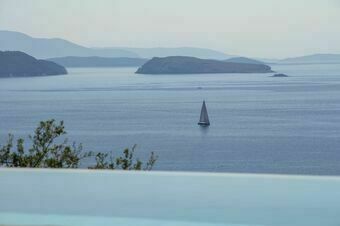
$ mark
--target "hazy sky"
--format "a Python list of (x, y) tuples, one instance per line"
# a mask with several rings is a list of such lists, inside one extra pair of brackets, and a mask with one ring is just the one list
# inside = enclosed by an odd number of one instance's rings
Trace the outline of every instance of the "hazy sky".
[(283, 57), (317, 53), (340, 53), (340, 0), (0, 0), (0, 30), (10, 30), (19, 31), (35, 37), (60, 37), (84, 45), (92, 47), (102, 47), (106, 46), (119, 47), (174, 47), (187, 46), (211, 48), (230, 54), (261, 57)]

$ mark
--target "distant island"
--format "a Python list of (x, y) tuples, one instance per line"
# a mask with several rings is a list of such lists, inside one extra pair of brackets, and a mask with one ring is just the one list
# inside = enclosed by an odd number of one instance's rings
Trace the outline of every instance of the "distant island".
[(196, 57), (178, 56), (172, 56), (168, 57), (162, 57), (164, 58), (155, 57), (148, 61), (135, 72), (138, 74), (191, 74), (214, 73), (268, 73), (273, 72), (269, 66), (262, 64), (235, 63), (216, 60), (195, 58)]
[(275, 74), (270, 77), (288, 77), (288, 75), (281, 73), (277, 73), (279, 74)]
[(234, 58), (230, 58), (224, 61), (226, 62), (241, 63), (256, 64), (264, 64), (266, 63), (256, 60), (245, 57), (232, 57)]
[(39, 60), (25, 53), (18, 51), (0, 51), (0, 77), (20, 77), (37, 76), (54, 75), (58, 75), (67, 74), (67, 70), (64, 67), (52, 62), (44, 60)]
[(144, 64), (148, 59), (140, 58), (117, 57), (112, 58), (104, 57), (99, 57), (95, 56), (91, 57), (84, 57), (68, 56), (70, 57), (50, 58), (46, 60), (48, 60), (56, 63), (61, 65), (65, 67), (138, 67)]

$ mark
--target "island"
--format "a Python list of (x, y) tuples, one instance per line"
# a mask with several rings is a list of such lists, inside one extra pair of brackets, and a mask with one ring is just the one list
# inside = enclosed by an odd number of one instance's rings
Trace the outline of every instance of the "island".
[(39, 60), (23, 52), (17, 51), (0, 51), (0, 77), (22, 77), (39, 76), (56, 75), (60, 75), (67, 74), (67, 70), (64, 67), (52, 62), (44, 60)]
[(193, 57), (183, 56), (171, 56), (167, 57), (155, 57), (148, 61), (143, 65), (135, 72), (138, 74), (193, 74), (216, 73), (268, 73), (272, 72), (271, 67), (263, 64), (255, 64), (241, 63), (227, 62), (218, 60), (206, 59), (202, 59)]
[(138, 67), (144, 64), (148, 59), (142, 58), (117, 57), (101, 57), (95, 56), (89, 57), (67, 56), (69, 57), (50, 58), (46, 60), (51, 61), (61, 65), (65, 67)]
[(270, 77), (288, 77), (288, 75), (281, 73), (277, 73), (279, 74), (275, 74)]

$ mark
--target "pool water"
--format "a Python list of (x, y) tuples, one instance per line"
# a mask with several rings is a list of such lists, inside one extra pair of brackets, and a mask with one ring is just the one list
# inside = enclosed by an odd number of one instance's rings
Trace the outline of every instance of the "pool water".
[[(104, 217), (75, 216), (59, 215), (52, 215), (30, 214), (18, 214), (8, 213), (6, 214), (0, 214), (0, 218), (4, 225), (45, 225), (80, 226), (92, 226), (96, 225), (105, 226), (121, 225), (126, 226), (172, 226), (176, 225), (177, 226), (221, 226), (226, 224), (207, 223), (191, 222), (180, 221), (172, 220), (157, 220), (153, 219), (133, 218)], [(233, 224), (227, 224), (232, 226)]]
[(0, 225), (30, 225), (87, 226), (109, 226), (113, 225), (126, 226), (183, 226), (247, 225), (314, 226), (312, 225), (333, 226), (340, 226), (340, 178), (334, 177), (239, 174), (211, 173), (151, 172), (94, 171), (86, 170), (40, 170), (0, 169)]

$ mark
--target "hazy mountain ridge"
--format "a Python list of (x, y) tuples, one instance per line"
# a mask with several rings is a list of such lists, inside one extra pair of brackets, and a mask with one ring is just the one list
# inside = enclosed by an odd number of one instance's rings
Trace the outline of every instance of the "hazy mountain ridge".
[(256, 64), (265, 64), (265, 63), (260, 61), (245, 57), (235, 57), (225, 60), (225, 62), (240, 63)]
[(93, 49), (82, 46), (68, 41), (63, 39), (57, 38), (46, 39), (44, 38), (34, 38), (27, 35), (19, 32), (5, 31), (0, 31), (0, 50), (17, 51), (21, 51), (38, 58), (44, 59), (48, 58), (70, 56), (92, 56), (115, 57), (138, 57), (138, 55), (134, 53), (125, 50), (119, 49)]
[(18, 51), (0, 51), (0, 77), (20, 77), (52, 75), (57, 75), (68, 74), (65, 68), (53, 62), (48, 61), (44, 60), (39, 60), (25, 53)]
[(140, 58), (133, 58), (119, 57), (115, 58), (99, 57), (94, 56), (92, 57), (84, 57), (68, 56), (70, 57), (50, 58), (46, 60), (48, 60), (56, 63), (61, 65), (65, 67), (138, 67), (144, 64), (148, 59)]
[(235, 63), (216, 60), (195, 58), (196, 57), (178, 56), (172, 56), (163, 58), (155, 57), (147, 62), (136, 71), (137, 74), (192, 74), (215, 73), (266, 73), (273, 72), (269, 66), (262, 64)]
[(282, 59), (268, 59), (252, 58), (238, 57), (226, 54), (220, 51), (204, 48), (187, 47), (171, 48), (137, 48), (121, 47), (93, 48), (85, 47), (63, 39), (57, 38), (35, 38), (20, 32), (8, 31), (0, 31), (0, 50), (6, 51), (21, 51), (40, 59), (66, 57), (70, 56), (85, 57), (90, 57), (95, 56), (113, 58), (121, 57), (132, 58), (145, 58), (175, 56), (187, 56), (208, 59), (229, 60), (233, 57), (233, 61), (237, 62), (252, 63), (247, 60), (258, 61), (257, 64), (265, 62), (276, 64), (333, 64), (340, 63), (340, 54), (318, 54)]
[(120, 47), (98, 48), (88, 48), (60, 38), (35, 38), (20, 32), (8, 31), (0, 31), (0, 50), (19, 51), (25, 52), (37, 58), (43, 58), (41, 59), (71, 56), (90, 57), (90, 56), (107, 57), (118, 57), (141, 58), (151, 58), (157, 56), (161, 57), (177, 55), (192, 56), (204, 58), (219, 59), (224, 59), (232, 57), (232, 56), (219, 51), (203, 48), (186, 47), (174, 48), (124, 48)]
[[(180, 56), (187, 56), (208, 59), (219, 59), (221, 60), (229, 58), (234, 57), (234, 55), (225, 54), (225, 53), (215, 50), (205, 48), (189, 47), (185, 47), (167, 48), (163, 47), (153, 48), (130, 48), (126, 47), (128, 48), (110, 48), (113, 49), (120, 49), (133, 52), (140, 56), (142, 58), (148, 58), (150, 59), (154, 57)], [(109, 48), (104, 48), (107, 49), (111, 49)]]
[(340, 54), (312, 54), (314, 55), (309, 55), (297, 57), (287, 58), (279, 61), (276, 63), (283, 64), (333, 64), (340, 63)]

